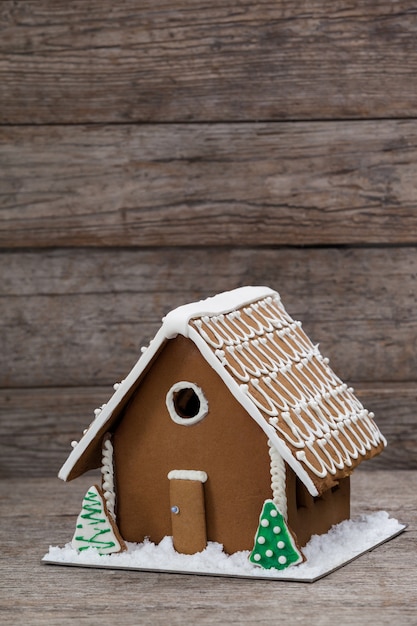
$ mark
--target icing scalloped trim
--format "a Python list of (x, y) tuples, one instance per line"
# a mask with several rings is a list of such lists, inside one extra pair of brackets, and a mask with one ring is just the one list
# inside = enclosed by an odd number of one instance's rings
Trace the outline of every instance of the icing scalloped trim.
[[(353, 394), (353, 390), (343, 383), (330, 368), (328, 359), (321, 356), (317, 345), (313, 344), (301, 329), (301, 323), (292, 319), (282, 306), (279, 296), (275, 294), (242, 309), (248, 320), (244, 320), (241, 310), (210, 317), (204, 316), (193, 323), (201, 337), (210, 347), (222, 368), (232, 376), (240, 387), (240, 391), (269, 421), (281, 441), (294, 451), (294, 457), (310, 472), (319, 478), (336, 474), (337, 470), (351, 467), (354, 460), (386, 441), (373, 421), (373, 414), (368, 412)], [(295, 469), (313, 496), (314, 491)]]
[(272, 442), (268, 439), (268, 445), (271, 462), (270, 468), (271, 476), (271, 486), (273, 497), (273, 501), (278, 510), (279, 510), (285, 519), (287, 519), (287, 507), (286, 484), (286, 470), (284, 461), (276, 449)]
[(102, 451), (102, 468), (101, 466), (103, 495), (106, 502), (107, 509), (115, 520), (115, 496), (114, 477), (113, 454), (113, 447), (110, 434), (107, 434), (103, 440)]

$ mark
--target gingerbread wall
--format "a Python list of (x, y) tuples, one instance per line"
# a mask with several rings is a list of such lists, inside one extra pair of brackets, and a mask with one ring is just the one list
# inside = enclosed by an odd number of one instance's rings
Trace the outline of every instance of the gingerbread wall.
[(288, 524), (296, 535), (300, 546), (306, 545), (312, 535), (325, 533), (332, 526), (350, 517), (350, 477), (342, 478), (337, 485), (317, 497), (312, 497), (291, 469), (287, 467), (287, 500)]
[[(168, 473), (172, 470), (201, 470), (207, 473), (208, 478), (204, 485), (207, 531), (208, 540), (222, 542), (227, 553), (252, 548), (259, 516), (264, 500), (271, 497), (270, 463), (266, 435), (235, 400), (216, 373), (206, 363), (190, 340), (179, 337), (168, 342), (127, 407), (114, 434), (114, 452), (117, 492), (117, 515), (121, 534), (128, 541), (141, 541), (146, 535), (157, 543), (166, 535), (172, 535)], [(209, 404), (209, 413), (199, 423), (187, 426), (174, 423), (167, 410), (165, 400), (167, 392), (174, 383), (182, 380), (196, 383), (203, 391)]]

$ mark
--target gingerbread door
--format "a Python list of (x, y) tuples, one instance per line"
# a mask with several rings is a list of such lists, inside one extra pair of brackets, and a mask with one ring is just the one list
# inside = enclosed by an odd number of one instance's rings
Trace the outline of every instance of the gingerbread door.
[(204, 491), (204, 484), (207, 479), (207, 474), (201, 471), (189, 470), (173, 470), (168, 475), (170, 482), (170, 499), (173, 545), (177, 552), (188, 554), (193, 554), (205, 549), (207, 542)]

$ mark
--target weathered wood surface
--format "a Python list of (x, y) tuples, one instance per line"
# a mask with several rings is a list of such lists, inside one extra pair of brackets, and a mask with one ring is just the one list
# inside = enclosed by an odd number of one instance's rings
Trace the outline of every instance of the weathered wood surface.
[(370, 2), (366, 0), (330, 3), (323, 0), (240, 2), (220, 2), (148, 0), (139, 4), (133, 0), (54, 1), (21, 1), (0, 2), (0, 122), (5, 123), (64, 123), (95, 122), (308, 119), (367, 117), (407, 117), (416, 115), (415, 80), (417, 65), (417, 16), (414, 2), (407, 0)]
[(247, 284), (266, 284), (279, 291), (289, 314), (302, 321), (312, 341), (320, 343), (323, 353), (329, 356), (333, 367), (342, 378), (349, 381), (390, 382), (414, 381), (417, 364), (416, 338), (417, 334), (416, 282), (417, 258), (414, 248), (338, 249), (264, 249), (248, 248), (192, 249), (164, 248), (156, 250), (56, 250), (40, 252), (18, 251), (0, 254), (0, 273), (2, 280), (0, 295), (0, 387), (73, 386), (111, 384), (123, 378), (137, 360), (141, 346), (147, 344), (159, 328), (161, 318), (172, 308), (228, 289)]
[(417, 583), (417, 539), (416, 535), (417, 513), (415, 493), (416, 472), (362, 472), (358, 470), (352, 478), (353, 516), (382, 509), (409, 525), (405, 533), (325, 578), (311, 585), (306, 584), (118, 571), (74, 568), (41, 565), (40, 560), (50, 545), (63, 545), (71, 539), (84, 492), (92, 483), (92, 477), (83, 477), (68, 486), (55, 479), (34, 479), (0, 481), (0, 540), (2, 545), (0, 610), (4, 624), (59, 624), (64, 626), (120, 623), (127, 626), (142, 624), (253, 624), (266, 625), (278, 620), (283, 623), (313, 623), (318, 626), (348, 625), (352, 624), (409, 625), (416, 623), (415, 591)]
[(417, 242), (417, 122), (413, 120), (307, 123), (161, 125), (0, 127), (0, 247), (107, 246), (280, 245), (413, 244)]
[[(343, 379), (353, 384), (367, 407), (374, 411), (391, 445), (369, 467), (416, 468), (416, 366), (417, 186), (416, 9), (410, 0), (342, 3), (273, 1), (219, 2), (148, 0), (143, 1), (0, 1), (0, 474), (6, 477), (54, 475), (69, 451), (69, 444), (91, 420), (93, 408), (109, 398), (112, 383), (123, 378), (158, 327), (160, 318), (174, 306), (244, 284), (267, 284), (280, 291), (287, 309), (321, 347)], [(39, 617), (21, 595), (23, 622), (54, 621), (55, 593), (48, 587), (51, 611)], [(201, 582), (196, 582), (196, 618), (211, 623), (210, 606), (198, 592)], [(150, 594), (144, 602), (153, 624), (161, 617)], [(125, 579), (118, 574), (104, 573), (108, 584), (120, 581), (120, 597), (125, 596)], [(78, 622), (95, 623), (95, 616), (84, 617), (71, 605)], [(21, 541), (31, 530), (18, 520)], [(359, 613), (352, 609), (350, 618), (360, 622)]]
[[(108, 401), (114, 390), (109, 386), (103, 387), (90, 387), (0, 390), (0, 478), (56, 476), (71, 450), (70, 442), (81, 438), (82, 432), (94, 418), (94, 409)], [(414, 383), (381, 384), (374, 385), (362, 383), (354, 386), (356, 393), (366, 407), (375, 413), (378, 425), (388, 440), (388, 446), (380, 456), (363, 465), (366, 470), (388, 469), (392, 470), (417, 469), (417, 389)]]

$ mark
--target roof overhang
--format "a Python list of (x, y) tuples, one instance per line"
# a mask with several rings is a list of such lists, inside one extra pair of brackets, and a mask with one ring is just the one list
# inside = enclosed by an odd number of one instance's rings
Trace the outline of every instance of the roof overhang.
[(316, 493), (316, 489), (301, 465), (293, 459), (289, 450), (281, 443), (274, 430), (265, 420), (257, 408), (248, 397), (243, 394), (239, 386), (218, 361), (199, 334), (189, 324), (190, 320), (197, 317), (217, 315), (230, 312), (237, 307), (246, 306), (263, 298), (276, 295), (276, 292), (267, 287), (249, 287), (240, 288), (211, 297), (201, 301), (181, 306), (169, 312), (163, 320), (161, 327), (128, 375), (118, 386), (111, 398), (102, 408), (81, 439), (75, 446), (57, 475), (64, 481), (71, 480), (85, 471), (83, 460), (84, 456), (89, 454), (94, 444), (115, 421), (130, 397), (132, 392), (165, 343), (180, 334), (193, 341), (205, 359), (216, 371), (238, 401), (265, 432), (278, 451), (294, 470), (309, 490)]
[[(201, 325), (216, 319), (221, 320), (229, 314), (231, 320), (238, 310), (260, 309), (256, 308), (275, 299), (279, 302), (279, 295), (274, 291), (266, 287), (244, 287), (212, 297), (202, 301), (179, 307), (168, 314), (163, 320), (161, 327), (125, 380), (120, 383), (108, 403), (104, 405), (80, 441), (76, 445), (59, 472), (59, 477), (64, 480), (70, 480), (100, 464), (100, 444), (102, 436), (108, 431), (119, 417), (124, 407), (148, 370), (167, 341), (181, 335), (192, 341), (202, 356), (218, 375), (233, 396), (264, 432), (270, 443), (303, 483), (312, 496), (319, 496), (319, 490), (327, 487), (319, 480), (315, 483), (315, 478), (306, 468), (307, 463), (305, 454), (289, 448), (294, 444), (281, 428), (281, 436), (276, 425), (278, 418), (269, 416), (279, 414), (267, 410), (248, 390), (246, 384), (239, 384), (243, 379), (224, 364), (217, 354), (221, 352), (216, 350), (217, 339), (210, 340), (207, 334), (201, 331)], [(348, 458), (348, 465), (341, 469), (338, 475), (326, 477), (327, 486), (337, 479), (350, 473), (359, 462), (365, 458), (369, 458), (380, 451), (386, 441), (372, 422), (371, 426), (377, 434), (378, 445), (371, 446), (370, 441), (365, 441), (369, 452), (364, 453), (354, 449), (353, 462)], [(330, 428), (327, 423), (317, 443), (324, 451)], [(339, 390), (330, 389), (336, 393), (345, 393), (345, 385), (341, 385)], [(282, 420), (288, 419), (289, 413), (282, 412)], [(308, 355), (313, 358), (315, 348), (310, 341), (312, 353)], [(288, 317), (293, 327), (300, 324)], [(316, 470), (310, 465), (310, 471), (320, 477)], [(334, 436), (339, 435), (335, 425), (333, 429)], [(286, 366), (279, 370), (285, 376)], [(301, 353), (295, 353), (298, 362)], [(302, 361), (309, 359), (301, 359), (300, 367), (304, 367)], [(336, 473), (336, 469), (331, 468), (332, 475)], [(348, 423), (351, 416), (347, 413)], [(360, 410), (366, 412), (360, 404)], [(227, 339), (234, 342), (231, 336)], [(343, 413), (340, 419), (344, 419)]]

